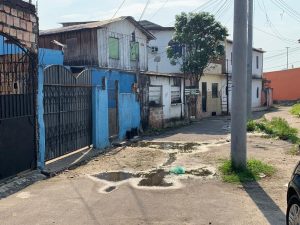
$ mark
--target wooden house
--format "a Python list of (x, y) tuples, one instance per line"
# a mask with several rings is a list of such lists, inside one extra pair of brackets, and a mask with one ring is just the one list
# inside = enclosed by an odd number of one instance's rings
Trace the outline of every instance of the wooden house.
[(64, 64), (71, 66), (91, 66), (105, 68), (109, 68), (130, 71), (134, 71), (138, 69), (145, 72), (148, 68), (148, 61), (147, 48), (148, 42), (155, 37), (146, 29), (142, 26), (132, 17), (127, 16), (104, 21), (76, 23), (63, 23), (64, 27), (44, 31), (40, 31), (39, 44), (41, 48), (64, 50)]

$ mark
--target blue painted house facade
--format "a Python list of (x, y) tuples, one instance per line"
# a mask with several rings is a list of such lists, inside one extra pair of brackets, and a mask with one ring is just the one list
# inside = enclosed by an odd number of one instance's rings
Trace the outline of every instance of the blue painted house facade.
[[(45, 32), (40, 37), (40, 45), (49, 49), (40, 49), (39, 56), (39, 90), (38, 109), (39, 133), (39, 151), (38, 162), (39, 168), (43, 169), (46, 161), (50, 159), (49, 156), (50, 147), (49, 142), (49, 134), (50, 130), (49, 123), (49, 115), (45, 116), (45, 106), (49, 112), (49, 104), (55, 104), (55, 100), (45, 102), (45, 95), (49, 97), (49, 94), (57, 97), (60, 92), (50, 93), (46, 93), (49, 88), (46, 90), (42, 88), (45, 86), (45, 71), (49, 72), (49, 65), (59, 65), (55, 70), (53, 66), (53, 74), (57, 70), (65, 71), (64, 73), (70, 74), (75, 78), (74, 82), (66, 85), (54, 85), (59, 89), (69, 88), (71, 90), (74, 88), (84, 88), (76, 85), (76, 81), (83, 73), (87, 74), (91, 77), (89, 85), (91, 89), (91, 96), (90, 100), (91, 104), (91, 139), (88, 145), (100, 150), (104, 149), (110, 146), (112, 142), (132, 138), (138, 134), (141, 126), (141, 113), (137, 90), (138, 79), (136, 73), (137, 66), (142, 70), (147, 70), (147, 42), (153, 36), (138, 24), (133, 18), (122, 18), (111, 22), (94, 24), (90, 30), (84, 29), (82, 31), (78, 25), (65, 28), (62, 31), (58, 30), (49, 33)], [(96, 40), (96, 44), (90, 43), (84, 43), (90, 47), (97, 46), (97, 54), (91, 50), (90, 57), (97, 57), (92, 59), (85, 57), (85, 53), (70, 48), (77, 48), (82, 49), (83, 42), (75, 41), (76, 37), (80, 36), (81, 31), (83, 36), (89, 33), (90, 37), (96, 34), (96, 39), (91, 38), (86, 40)], [(70, 134), (72, 125), (68, 123), (68, 118), (63, 123), (60, 133), (70, 129), (64, 135), (64, 139), (72, 139), (76, 142), (76, 135)], [(60, 101), (69, 104), (72, 100), (76, 105), (76, 98), (72, 98), (73, 91), (67, 91)], [(62, 51), (60, 46), (53, 46), (53, 40), (67, 45), (73, 44)], [(60, 149), (50, 157), (54, 158), (69, 153)], [(136, 33), (136, 38), (128, 34), (129, 29)], [(121, 28), (125, 24), (128, 29), (125, 33)], [(65, 142), (58, 144), (59, 148), (64, 148)], [(118, 30), (121, 29), (117, 37), (114, 36)], [(106, 51), (101, 50), (102, 46), (106, 46)], [(70, 146), (70, 140), (68, 140), (68, 146)], [(107, 40), (107, 44), (102, 42)]]

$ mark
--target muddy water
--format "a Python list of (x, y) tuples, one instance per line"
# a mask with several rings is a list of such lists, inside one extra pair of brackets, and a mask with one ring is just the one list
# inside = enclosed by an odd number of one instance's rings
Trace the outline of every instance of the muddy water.
[(173, 185), (173, 183), (169, 183), (164, 180), (165, 178), (169, 173), (163, 170), (164, 169), (160, 169), (155, 171), (149, 173), (149, 174), (144, 175), (144, 177), (138, 184), (138, 186), (145, 186), (149, 187), (153, 186), (164, 187), (169, 187)]
[(119, 171), (120, 172), (107, 172), (94, 175), (96, 177), (100, 179), (112, 182), (118, 182), (130, 179), (131, 178), (136, 178), (140, 176), (132, 173)]

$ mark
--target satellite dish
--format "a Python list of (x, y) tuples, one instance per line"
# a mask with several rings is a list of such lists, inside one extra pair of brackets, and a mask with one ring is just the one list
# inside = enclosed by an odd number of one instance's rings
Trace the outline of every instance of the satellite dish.
[(154, 61), (155, 62), (160, 62), (161, 61), (161, 57), (159, 56), (155, 56)]

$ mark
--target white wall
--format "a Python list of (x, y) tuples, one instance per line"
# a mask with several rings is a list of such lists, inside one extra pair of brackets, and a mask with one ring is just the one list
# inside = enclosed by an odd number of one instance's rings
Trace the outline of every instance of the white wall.
[[(263, 73), (263, 54), (264, 53), (253, 50), (253, 51), (252, 72), (254, 77), (258, 77), (261, 78)], [(225, 52), (226, 50), (226, 62), (228, 59), (228, 73), (232, 73), (232, 61), (231, 54), (233, 49), (233, 45), (231, 42), (227, 42), (226, 45)], [(257, 69), (256, 60), (256, 56), (260, 57), (259, 58), (259, 65)], [(227, 65), (227, 62), (226, 63)]]
[[(170, 61), (167, 56), (167, 48), (169, 43), (173, 36), (174, 32), (173, 30), (166, 30), (160, 31), (154, 30), (150, 30), (150, 31), (156, 38), (156, 40), (151, 40), (149, 43), (148, 56), (149, 64), (148, 62), (148, 67), (149, 71), (161, 73), (181, 73), (180, 69), (180, 65), (175, 65), (170, 64)], [(156, 54), (152, 54), (151, 51), (151, 47), (158, 47), (158, 53)], [(161, 56), (161, 61), (157, 63), (158, 62), (154, 62), (154, 58), (157, 56)]]
[(151, 76), (150, 79), (150, 85), (161, 85), (162, 87), (162, 95), (163, 115), (164, 119), (180, 118), (180, 117), (184, 115), (183, 99), (184, 89), (183, 79), (182, 78), (181, 87), (181, 97), (182, 103), (180, 104), (171, 104), (171, 87), (174, 83), (172, 77), (155, 76)]
[[(253, 79), (252, 82), (252, 108), (254, 108), (261, 107), (261, 102), (262, 86), (262, 80), (260, 79)], [(257, 88), (258, 90), (258, 98), (257, 95)]]
[[(122, 20), (110, 24), (105, 28), (99, 29), (97, 33), (98, 39), (98, 51), (99, 65), (103, 67), (107, 67), (112, 68), (128, 70), (134, 70), (136, 67), (136, 62), (130, 60), (130, 42), (132, 38), (131, 35), (134, 30), (136, 34), (136, 39), (139, 43), (139, 58), (140, 68), (142, 71), (146, 71), (148, 66), (147, 45), (147, 37), (137, 28), (133, 24), (127, 20)], [(120, 60), (113, 60), (109, 58), (108, 39), (110, 36), (114, 37), (119, 38), (119, 42), (120, 50), (119, 48), (120, 56)]]

